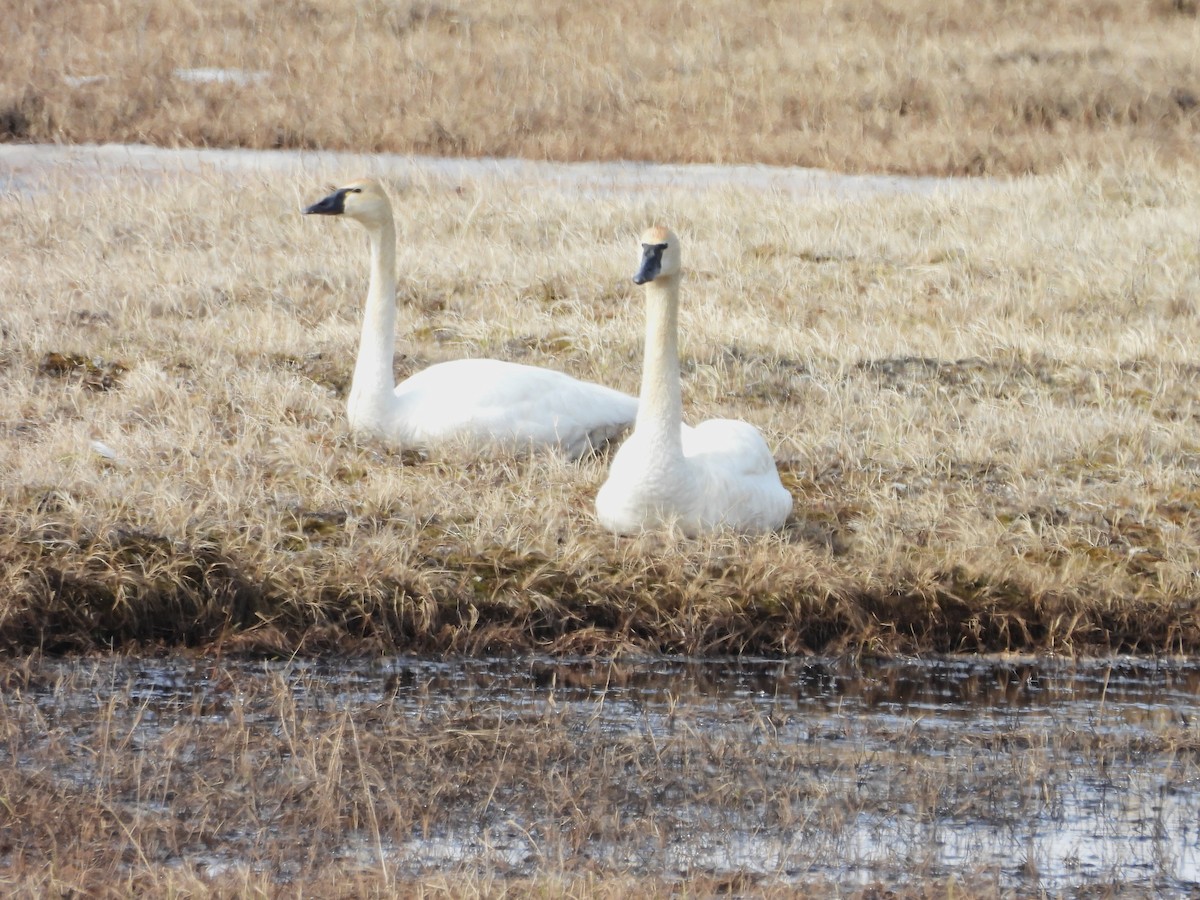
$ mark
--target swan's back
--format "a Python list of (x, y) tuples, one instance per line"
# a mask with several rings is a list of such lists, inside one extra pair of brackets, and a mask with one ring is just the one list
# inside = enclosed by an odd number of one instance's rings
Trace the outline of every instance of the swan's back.
[(684, 457), (696, 471), (702, 486), (703, 501), (695, 514), (698, 521), (719, 523), (746, 532), (762, 532), (774, 530), (783, 525), (791, 511), (793, 503), (791, 495), (781, 483), (773, 456), (764, 438), (754, 426), (739, 420), (715, 419), (706, 421), (684, 433)]
[(563, 372), (493, 359), (463, 359), (437, 364), (411, 376), (396, 387), (398, 417), (406, 424), (408, 445), (428, 447), (457, 443), (471, 448), (498, 446), (520, 451), (546, 446), (559, 447), (569, 458), (576, 459), (626, 432), (636, 415), (637, 399), (612, 389), (573, 378)]
[(775, 460), (761, 433), (752, 425), (744, 421), (727, 419), (713, 419), (704, 421), (694, 428), (685, 428), (683, 434), (685, 455), (700, 465), (710, 465), (727, 473), (731, 479), (738, 473), (748, 476), (776, 474)]

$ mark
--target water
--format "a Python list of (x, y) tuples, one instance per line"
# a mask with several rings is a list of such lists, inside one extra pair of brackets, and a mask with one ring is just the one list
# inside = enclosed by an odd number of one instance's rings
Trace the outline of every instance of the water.
[[(201, 768), (231, 733), (248, 754), (259, 740), (289, 741), (287, 752), (271, 751), (240, 790), (253, 791), (258, 777), (282, 785), (310, 751), (316, 769), (330, 763), (311, 743), (353, 722), (353, 747), (386, 787), (417, 811), (390, 828), (357, 827), (339, 834), (329, 852), (339, 860), (412, 877), (457, 870), (526, 878), (548, 870), (613, 872), (672, 881), (697, 876), (848, 886), (954, 879), (1007, 891), (1071, 895), (1098, 884), (1131, 896), (1191, 896), (1200, 891), (1200, 661), (943, 659), (851, 663), (843, 660), (437, 660), (417, 659), (271, 662), (117, 658), (39, 662), (22, 691), (5, 691), (4, 722), (42, 728), (0, 748), (0, 765), (46, 769), (41, 742), (70, 741), (75, 749), (54, 764), (59, 781), (88, 792), (107, 779), (126, 808), (165, 816), (187, 787), (154, 774), (153, 760), (170, 748), (172, 769)], [(302, 866), (297, 860), (255, 860), (259, 838), (228, 831), (202, 848), (169, 857), (215, 874), (248, 863), (288, 882)], [(104, 770), (115, 749), (141, 754), (136, 794), (120, 796), (120, 776)]]
[[(34, 196), (50, 172), (71, 173), (90, 186), (99, 177), (153, 176), (165, 172), (197, 173), (206, 171), (303, 174), (314, 179), (348, 171), (395, 177), (428, 178), (457, 183), (481, 180), (556, 188), (576, 194), (589, 192), (630, 194), (651, 189), (695, 190), (717, 188), (785, 194), (803, 197), (823, 195), (850, 198), (900, 194), (933, 195), (973, 190), (998, 183), (991, 179), (877, 175), (847, 175), (813, 168), (754, 165), (662, 164), (627, 161), (562, 163), (511, 158), (438, 157), (299, 150), (259, 150), (202, 148), (163, 148), (133, 144), (77, 145), (0, 144), (0, 191)], [(183, 71), (195, 78), (252, 78), (262, 73), (197, 68)]]

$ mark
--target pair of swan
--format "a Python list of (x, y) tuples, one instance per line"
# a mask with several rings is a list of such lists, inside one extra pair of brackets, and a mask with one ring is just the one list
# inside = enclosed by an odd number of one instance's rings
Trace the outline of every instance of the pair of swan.
[(436, 364), (395, 385), (392, 368), (396, 312), (395, 229), (391, 205), (380, 184), (367, 178), (344, 186), (303, 210), (306, 214), (344, 216), (364, 225), (370, 239), (371, 269), (361, 340), (348, 403), (350, 428), (403, 449), (500, 448), (520, 450), (555, 447), (574, 460), (634, 426), (633, 431), (612, 460), (609, 476), (595, 498), (599, 524), (613, 532), (628, 533), (674, 526), (689, 536), (725, 527), (744, 532), (765, 532), (781, 527), (792, 508), (791, 496), (782, 485), (765, 439), (751, 424), (731, 420), (710, 420), (692, 429), (683, 423), (677, 339), (680, 269), (679, 239), (667, 229), (655, 228), (643, 235), (643, 261), (634, 281), (645, 286), (647, 304), (645, 358), (640, 399), (551, 370), (491, 359), (465, 359)]

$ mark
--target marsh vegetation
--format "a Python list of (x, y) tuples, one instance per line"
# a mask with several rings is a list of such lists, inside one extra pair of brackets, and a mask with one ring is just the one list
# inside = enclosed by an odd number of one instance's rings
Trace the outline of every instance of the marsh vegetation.
[[(1176, 0), (1123, 3), (610, 4), (546, 10), (526, 3), (255, 2), (62, 4), (23, 0), (7, 10), (0, 73), (0, 141), (101, 142), (541, 159), (806, 165), (850, 172), (996, 176), (954, 184), (854, 182), (782, 170), (554, 170), (436, 166), (392, 158), (281, 154), (238, 161), (140, 151), (129, 166), (35, 150), (0, 175), (0, 889), (12, 895), (578, 895), (1183, 896), (1198, 886), (1195, 665), (1166, 659), (1200, 652), (1200, 194), (1196, 3)], [(398, 453), (349, 433), (345, 412), (368, 269), (360, 233), (299, 215), (330, 186), (365, 173), (380, 176), (396, 204), (400, 274), (397, 379), (437, 361), (482, 355), (552, 367), (632, 393), (638, 388), (643, 307), (631, 280), (644, 227), (669, 221), (688, 243), (680, 327), (685, 418), (744, 418), (764, 433), (794, 504), (783, 530), (765, 537), (612, 536), (592, 515), (609, 459)], [(1017, 651), (1066, 657), (1131, 652), (1161, 661), (944, 663), (905, 669), (899, 655)]]
[(102, 897), (140, 892), (242, 896), (813, 896), (877, 898), (1057, 896), (1146, 898), (1189, 895), (1200, 881), (1200, 716), (1200, 671), (1173, 663), (1031, 661), (893, 662), (858, 666), (835, 660), (612, 661), (530, 658), (517, 662), (400, 658), (331, 665), (325, 661), (259, 662), (182, 657), (110, 658), (69, 660), (32, 659), (0, 669), (0, 793), (10, 820), (0, 844), (0, 886), (23, 885), (24, 896), (71, 893)]

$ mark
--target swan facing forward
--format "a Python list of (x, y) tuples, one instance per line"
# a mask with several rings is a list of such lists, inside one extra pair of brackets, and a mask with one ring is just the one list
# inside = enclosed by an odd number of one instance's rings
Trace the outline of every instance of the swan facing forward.
[(678, 236), (664, 228), (653, 227), (642, 235), (643, 257), (633, 282), (645, 286), (646, 318), (644, 361), (638, 412), (634, 429), (612, 459), (609, 475), (596, 497), (596, 513), (602, 527), (621, 534), (674, 526), (691, 536), (725, 527), (749, 534), (781, 528), (792, 508), (792, 497), (782, 485), (771, 452), (759, 431), (747, 422), (726, 419), (708, 420), (693, 428), (683, 424), (678, 346), (678, 318), (681, 260)]
[(485, 451), (496, 450), (521, 451), (549, 447), (560, 448), (572, 460), (626, 431), (636, 415), (637, 400), (617, 391), (582, 381), (557, 371), (491, 359), (464, 359), (435, 364), (395, 385), (393, 371), (396, 319), (395, 229), (391, 204), (380, 183), (366, 178), (349, 183), (304, 210), (305, 214), (344, 216), (361, 224), (369, 234), (371, 269), (360, 344), (348, 401), (348, 420), (354, 432), (379, 438), (400, 449)]

